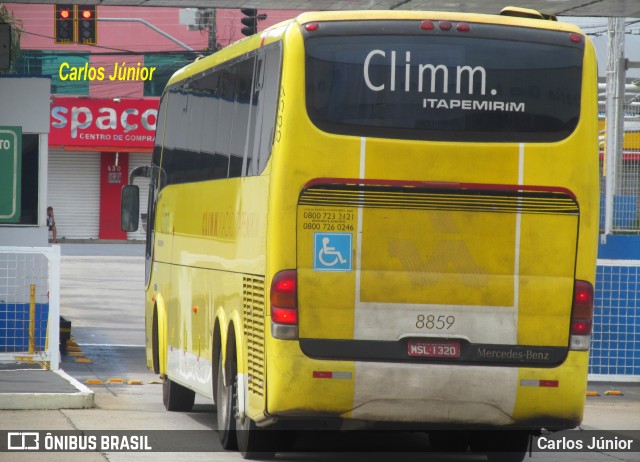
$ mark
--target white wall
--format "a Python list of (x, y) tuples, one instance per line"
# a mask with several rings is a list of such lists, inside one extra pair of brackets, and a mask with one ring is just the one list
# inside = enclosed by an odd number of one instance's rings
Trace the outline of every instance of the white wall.
[(38, 225), (16, 225), (4, 224), (0, 225), (0, 246), (46, 246), (48, 242), (48, 231), (46, 227), (47, 177), (48, 140), (50, 114), (50, 78), (21, 77), (8, 75), (0, 75), (0, 126), (21, 126), (23, 134), (39, 134), (39, 181), (38, 185), (39, 197), (38, 211), (39, 219)]

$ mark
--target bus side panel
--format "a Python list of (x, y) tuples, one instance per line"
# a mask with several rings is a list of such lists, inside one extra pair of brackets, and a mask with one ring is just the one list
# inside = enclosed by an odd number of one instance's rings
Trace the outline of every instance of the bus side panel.
[(576, 278), (588, 281), (595, 285), (598, 244), (600, 208), (598, 128), (598, 94), (596, 54), (591, 40), (587, 37), (586, 42), (583, 78), (582, 100), (584, 117), (581, 118), (580, 124), (581, 134), (580, 139), (582, 144), (576, 148), (583, 154), (578, 162), (584, 165), (584, 173), (580, 175), (579, 171), (573, 171), (573, 179), (581, 183), (581, 207), (587, 212), (581, 215), (581, 231), (578, 245), (580, 250), (577, 261)]
[[(212, 384), (211, 337), (210, 314), (212, 310), (212, 303), (216, 298), (209, 293), (218, 294), (219, 284), (213, 284), (206, 270), (174, 265), (171, 268), (171, 279), (174, 296), (171, 301), (169, 312), (167, 362), (167, 375), (174, 381), (190, 388), (207, 397), (212, 398)], [(205, 290), (209, 291), (208, 295)]]
[[(214, 326), (217, 319), (215, 313), (223, 312), (225, 316), (218, 316), (223, 334), (223, 347), (226, 346), (227, 329), (233, 326), (237, 344), (238, 370), (243, 380), (248, 380), (248, 364), (246, 350), (247, 318), (252, 326), (259, 325), (260, 329), (248, 329), (263, 336), (264, 316), (264, 279), (266, 244), (266, 220), (269, 177), (259, 176), (171, 186), (162, 191), (172, 202), (172, 262), (170, 280), (171, 294), (168, 325), (168, 373), (172, 379), (208, 397), (213, 397), (212, 374), (214, 368), (212, 351)], [(259, 412), (263, 411), (265, 405), (258, 400)]]
[(167, 327), (169, 321), (167, 315), (171, 297), (171, 281), (170, 274), (173, 221), (174, 196), (170, 189), (165, 189), (158, 195), (155, 218), (153, 250), (153, 258), (150, 281), (147, 287), (145, 309), (146, 324), (147, 362), (149, 368), (153, 369), (153, 337), (152, 333), (154, 308), (158, 309), (158, 331), (157, 346), (160, 360), (159, 365), (161, 374), (166, 373), (166, 354), (168, 346)]

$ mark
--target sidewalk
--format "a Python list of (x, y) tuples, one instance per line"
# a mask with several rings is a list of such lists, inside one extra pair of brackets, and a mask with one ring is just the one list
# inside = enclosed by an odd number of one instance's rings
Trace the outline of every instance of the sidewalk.
[(94, 407), (94, 392), (61, 370), (54, 371), (37, 368), (1, 368), (0, 373), (0, 409), (7, 410), (66, 409), (85, 409)]
[[(586, 401), (584, 419), (581, 427), (586, 430), (610, 430), (622, 433), (626, 431), (640, 431), (640, 382), (589, 382), (588, 390), (597, 392), (600, 396), (588, 396)], [(620, 392), (621, 395), (614, 394), (607, 395), (606, 392)]]

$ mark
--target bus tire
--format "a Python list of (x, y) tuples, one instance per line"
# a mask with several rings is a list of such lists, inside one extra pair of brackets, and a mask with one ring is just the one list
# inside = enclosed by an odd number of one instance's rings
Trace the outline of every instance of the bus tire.
[[(274, 458), (278, 444), (278, 432), (275, 425), (267, 428), (259, 428), (252, 419), (245, 415), (244, 419), (240, 420), (235, 416), (236, 437), (237, 445), (239, 450), (245, 459), (254, 460), (266, 460)], [(235, 360), (230, 370), (234, 378), (234, 383), (233, 387), (236, 392), (234, 395), (234, 409), (239, 409), (239, 397), (237, 392), (237, 388), (240, 383)]]
[(195, 392), (173, 381), (165, 375), (163, 378), (163, 402), (167, 411), (178, 412), (189, 412), (193, 407), (195, 399)]
[(160, 373), (159, 344), (159, 339), (158, 316), (157, 307), (154, 307), (152, 321), (152, 362), (153, 370), (156, 375)]
[(279, 442), (278, 437), (279, 432), (277, 429), (265, 428), (260, 428), (246, 415), (243, 423), (236, 422), (237, 432), (238, 448), (245, 459), (254, 460), (268, 460), (275, 457), (277, 446)]
[[(234, 380), (231, 386), (225, 386), (223, 378), (223, 363), (222, 354), (217, 354), (217, 374), (215, 394), (215, 400), (217, 412), (217, 425), (219, 438), (223, 448), (227, 450), (233, 450), (237, 449), (236, 431), (236, 422), (234, 409), (236, 404), (234, 397), (237, 393), (235, 388), (236, 384), (236, 380)], [(234, 360), (233, 373), (235, 376), (235, 362)]]

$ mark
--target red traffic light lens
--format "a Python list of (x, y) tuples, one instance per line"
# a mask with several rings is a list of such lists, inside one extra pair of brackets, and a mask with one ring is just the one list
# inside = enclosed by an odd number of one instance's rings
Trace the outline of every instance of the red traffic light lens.
[(61, 18), (64, 19), (68, 19), (71, 15), (70, 10), (66, 9), (61, 9), (59, 13)]
[(82, 10), (81, 14), (82, 18), (87, 19), (91, 19), (92, 15), (92, 11), (90, 10)]

